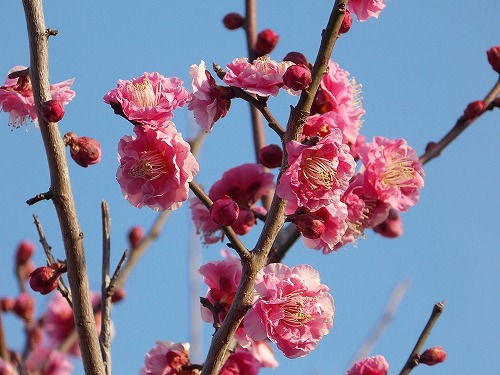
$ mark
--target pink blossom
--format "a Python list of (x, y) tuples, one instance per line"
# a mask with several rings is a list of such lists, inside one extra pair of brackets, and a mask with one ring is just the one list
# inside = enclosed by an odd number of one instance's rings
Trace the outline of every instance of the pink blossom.
[(343, 138), (343, 143), (350, 144), (355, 144), (359, 133), (359, 122), (357, 117), (353, 119), (349, 118), (349, 114), (345, 110), (345, 105), (339, 108), (341, 112), (329, 111), (322, 115), (317, 114), (309, 117), (304, 125), (302, 136), (302, 140), (316, 136), (321, 138), (331, 133), (336, 128), (341, 130)]
[(385, 7), (384, 0), (351, 0), (348, 4), (348, 10), (355, 14), (358, 20), (362, 22), (367, 20), (371, 17), (377, 18), (380, 13)]
[(116, 175), (119, 184), (126, 199), (135, 207), (147, 206), (157, 211), (178, 209), (188, 197), (189, 183), (197, 173), (199, 168), (195, 158), (190, 151), (189, 145), (176, 130), (172, 122), (168, 127), (158, 128), (151, 128), (146, 126), (133, 128), (137, 137), (124, 136), (119, 142), (118, 149), (120, 165)]
[(388, 372), (389, 364), (383, 356), (378, 355), (376, 356), (368, 357), (361, 360), (355, 363), (346, 375), (386, 375)]
[(294, 64), (288, 61), (279, 63), (269, 59), (268, 55), (255, 59), (251, 65), (246, 58), (237, 58), (227, 65), (227, 72), (224, 78), (224, 82), (231, 86), (238, 87), (243, 89), (250, 93), (265, 97), (271, 96), (276, 96), (279, 92), (280, 87), (284, 86), (283, 79), (283, 75), (289, 66)]
[(211, 218), (210, 211), (206, 207), (203, 202), (196, 197), (190, 198), (190, 203), (191, 217), (195, 225), (198, 234), (202, 234), (202, 240), (204, 244), (212, 244), (224, 240), (224, 233), (219, 225), (213, 222)]
[(281, 177), (276, 191), (277, 195), (287, 201), (286, 214), (293, 214), (299, 206), (312, 210), (316, 210), (329, 204), (338, 199), (347, 188), (355, 170), (355, 163), (353, 158), (349, 153), (348, 145), (342, 144), (342, 135), (339, 129), (334, 129), (331, 134), (326, 136), (311, 146), (294, 141), (290, 141), (286, 146), (289, 166)]
[(28, 355), (25, 366), (28, 374), (47, 375), (71, 375), (73, 368), (73, 366), (66, 355), (54, 349), (39, 345)]
[(364, 172), (365, 177), (364, 182), (366, 192), (376, 198), (391, 205), (395, 209), (399, 211), (405, 211), (418, 202), (419, 196), (419, 189), (424, 186), (424, 171), (416, 153), (407, 143), (404, 139), (398, 139), (392, 140), (382, 137), (375, 137), (372, 143), (367, 143), (359, 149), (362, 163), (367, 168)]
[(403, 233), (403, 223), (399, 212), (391, 208), (388, 215), (387, 219), (379, 225), (373, 227), (373, 231), (379, 234), (384, 237), (391, 238), (395, 238), (401, 236)]
[(332, 296), (328, 293), (329, 287), (320, 283), (319, 273), (307, 264), (289, 268), (283, 264), (275, 263), (268, 265), (258, 274), (255, 289), (259, 296), (245, 317), (244, 323), (247, 334), (255, 340), (262, 340), (268, 337), (289, 358), (295, 358), (304, 356), (317, 346), (322, 337), (328, 333), (333, 324), (334, 308)]
[(129, 81), (119, 80), (116, 88), (108, 92), (104, 97), (104, 102), (110, 104), (116, 113), (123, 116), (135, 124), (146, 124), (150, 126), (157, 127), (165, 126), (164, 123), (173, 117), (173, 111), (177, 108), (181, 107), (191, 99), (189, 92), (182, 86), (183, 81), (175, 77), (171, 78), (167, 78), (156, 72), (150, 73), (145, 72), (141, 77), (135, 78)]
[(192, 111), (197, 124), (207, 132), (211, 131), (215, 122), (226, 115), (230, 107), (232, 97), (234, 97), (231, 88), (216, 85), (215, 80), (205, 68), (205, 62), (202, 60), (199, 66), (193, 64), (190, 68), (190, 76), (192, 79), (192, 86), (193, 92), (191, 101), (188, 104), (188, 109)]
[(147, 353), (145, 359), (145, 365), (140, 370), (139, 375), (191, 375), (198, 374), (198, 370), (190, 370), (185, 368), (190, 365), (189, 352), (190, 343), (178, 343), (158, 341), (156, 346)]
[[(0, 110), (10, 113), (9, 121), (9, 125), (17, 128), (26, 123), (26, 118), (30, 117), (37, 126), (38, 121), (30, 79), (29, 75), (22, 75), (17, 78), (6, 78), (3, 86), (0, 86)], [(63, 105), (68, 104), (75, 95), (74, 91), (70, 89), (74, 79), (67, 80), (50, 86), (52, 99), (59, 101)], [(8, 75), (12, 73), (28, 69), (23, 66), (16, 66), (9, 70)]]
[(11, 364), (5, 361), (0, 357), (0, 374), (5, 375), (15, 375), (17, 374)]
[(230, 355), (222, 367), (218, 375), (238, 375), (242, 374), (247, 375), (257, 375), (261, 367), (260, 363), (250, 352), (245, 349), (240, 349), (240, 348)]
[(269, 344), (267, 340), (264, 341), (252, 341), (252, 344), (247, 348), (259, 362), (261, 365), (261, 367), (265, 367), (274, 369), (280, 366), (275, 357), (272, 349)]

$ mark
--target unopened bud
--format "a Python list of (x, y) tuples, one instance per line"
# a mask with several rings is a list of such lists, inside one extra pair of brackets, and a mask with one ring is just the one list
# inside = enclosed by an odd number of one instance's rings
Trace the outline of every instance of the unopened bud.
[(483, 101), (479, 100), (469, 103), (467, 107), (464, 111), (464, 115), (466, 119), (471, 120), (477, 117), (483, 112), (485, 108), (485, 104)]
[(425, 350), (420, 356), (419, 363), (422, 363), (429, 366), (432, 366), (445, 361), (446, 359), (446, 353), (442, 347), (441, 346), (437, 346)]
[(59, 100), (52, 99), (43, 103), (40, 108), (41, 115), (44, 120), (48, 122), (59, 122), (63, 118), (65, 113), (64, 108), (62, 104)]
[(283, 76), (283, 81), (285, 85), (293, 90), (300, 91), (305, 90), (309, 85), (312, 81), (311, 72), (307, 66), (301, 64), (299, 65), (293, 65), (287, 68), (286, 72)]
[(29, 322), (33, 320), (35, 307), (35, 302), (33, 298), (30, 294), (24, 292), (19, 294), (18, 298), (16, 299), (15, 304), (13, 309), (14, 313), (25, 321)]
[(124, 289), (117, 289), (113, 294), (111, 298), (111, 301), (114, 303), (120, 302), (122, 300), (126, 297), (126, 293)]
[(31, 288), (35, 291), (40, 293), (44, 295), (49, 293), (57, 287), (60, 275), (66, 271), (66, 266), (61, 263), (54, 263), (49, 266), (45, 266), (37, 268), (30, 274), (30, 278), (29, 283)]
[(65, 145), (70, 147), (70, 152), (71, 156), (76, 163), (81, 166), (86, 168), (90, 165), (96, 164), (100, 161), (101, 157), (101, 152), (100, 143), (96, 140), (92, 138), (83, 136), (79, 138), (74, 132), (69, 132), (64, 135), (63, 140)]
[(128, 238), (131, 249), (134, 249), (138, 247), (144, 236), (144, 231), (142, 227), (138, 226), (133, 226), (130, 230), (128, 234)]
[(33, 254), (35, 250), (35, 246), (31, 241), (25, 240), (20, 243), (19, 244), (16, 251), (16, 262), (17, 266), (25, 265), (31, 257)]
[(210, 210), (210, 216), (213, 222), (219, 225), (224, 226), (230, 226), (234, 224), (238, 218), (239, 212), (239, 205), (228, 196), (224, 194), (224, 196), (214, 202)]
[(1, 299), (0, 300), (0, 311), (4, 312), (8, 312), (13, 311), (15, 304), (15, 299), (11, 297), (6, 297)]
[(491, 48), (487, 51), (487, 55), (488, 61), (496, 72), (500, 74), (500, 46), (496, 46)]
[(270, 169), (280, 167), (282, 162), (283, 152), (280, 146), (275, 144), (270, 144), (260, 149), (258, 156), (259, 163), (266, 167)]
[(273, 51), (279, 40), (279, 36), (273, 30), (269, 29), (265, 29), (258, 34), (255, 49), (259, 56), (263, 56)]
[(372, 228), (374, 232), (375, 232), (385, 237), (390, 238), (395, 238), (401, 236), (403, 232), (403, 227), (401, 218), (398, 211), (391, 208), (389, 211), (389, 215), (386, 220), (382, 223)]
[(283, 59), (283, 61), (290, 61), (298, 65), (301, 64), (306, 65), (304, 66), (309, 66), (309, 63), (305, 55), (299, 52), (292, 51), (292, 52), (287, 53), (287, 54)]
[(302, 235), (306, 238), (312, 239), (316, 239), (321, 237), (325, 230), (325, 225), (323, 221), (311, 215), (307, 214), (303, 214), (296, 217), (293, 222), (296, 224), (297, 228)]
[(350, 10), (346, 10), (342, 23), (339, 30), (339, 34), (342, 34), (347, 33), (350, 29), (352, 25), (352, 17), (349, 11)]
[(222, 21), (225, 27), (230, 30), (235, 30), (243, 26), (244, 22), (244, 19), (240, 14), (236, 13), (228, 13), (223, 19)]

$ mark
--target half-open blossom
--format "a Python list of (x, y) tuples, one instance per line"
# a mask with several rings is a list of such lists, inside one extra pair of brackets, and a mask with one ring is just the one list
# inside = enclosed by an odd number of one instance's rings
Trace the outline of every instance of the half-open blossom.
[(348, 4), (348, 8), (351, 12), (355, 14), (358, 20), (362, 22), (367, 20), (371, 17), (377, 18), (380, 13), (385, 7), (384, 0), (351, 0)]
[(419, 161), (416, 153), (407, 143), (404, 139), (398, 139), (392, 140), (382, 137), (375, 137), (372, 143), (367, 143), (360, 148), (359, 152), (361, 156), (361, 160), (366, 169), (364, 172), (364, 183), (367, 194), (379, 199), (389, 204), (395, 209), (399, 211), (405, 211), (417, 203), (419, 196), (419, 191), (424, 185), (424, 173), (422, 165)]
[(29, 374), (44, 375), (68, 375), (72, 374), (73, 366), (67, 356), (61, 352), (43, 345), (37, 345), (30, 353), (26, 359), (25, 368)]
[(334, 308), (332, 296), (328, 292), (329, 288), (320, 282), (319, 273), (308, 265), (301, 265), (290, 268), (280, 263), (274, 263), (266, 266), (257, 276), (255, 287), (258, 296), (254, 304), (245, 317), (244, 323), (247, 334), (254, 339), (262, 340), (268, 337), (289, 358), (295, 358), (305, 356), (317, 346), (322, 337), (329, 332), (333, 324)]
[[(16, 66), (9, 70), (8, 74), (3, 86), (0, 86), (0, 110), (10, 113), (9, 121), (9, 125), (17, 128), (26, 123), (26, 118), (31, 118), (36, 126), (38, 123), (38, 119), (36, 111), (30, 78), (25, 66)], [(74, 91), (70, 89), (74, 79), (69, 79), (64, 81), (50, 86), (51, 95), (52, 99), (59, 101), (63, 105), (68, 104), (75, 95)], [(9, 78), (8, 76), (13, 73), (26, 70), (26, 72), (18, 74), (16, 78)]]
[(216, 85), (215, 81), (210, 72), (206, 70), (205, 62), (202, 60), (199, 66), (193, 64), (190, 68), (190, 76), (192, 80), (192, 87), (193, 91), (192, 98), (188, 104), (188, 109), (193, 112), (196, 123), (207, 132), (210, 132), (213, 127), (215, 122), (226, 115), (230, 107), (231, 101), (234, 95), (231, 89), (227, 87)]
[(189, 92), (183, 87), (183, 81), (176, 77), (168, 78), (156, 72), (150, 73), (145, 72), (142, 76), (131, 80), (119, 80), (116, 88), (108, 92), (104, 97), (104, 102), (110, 104), (116, 113), (123, 116), (135, 124), (145, 124), (155, 127), (165, 126), (165, 122), (169, 120), (173, 117), (173, 111), (177, 108), (181, 107), (191, 99)]
[(380, 355), (368, 357), (361, 360), (355, 363), (346, 375), (387, 375), (388, 371), (389, 365), (385, 358)]
[(348, 188), (350, 178), (354, 175), (355, 163), (353, 158), (349, 153), (349, 147), (342, 143), (342, 135), (339, 129), (334, 129), (331, 133), (311, 146), (294, 141), (288, 142), (286, 146), (289, 165), (286, 171), (282, 175), (276, 190), (276, 194), (287, 201), (286, 214), (293, 214), (298, 207), (302, 207), (312, 210), (316, 210), (329, 204), (339, 197)]
[(177, 132), (175, 126), (172, 124), (164, 128), (138, 127), (133, 128), (138, 137), (125, 136), (119, 141), (118, 150), (120, 164), (116, 176), (125, 197), (133, 206), (138, 207), (147, 206), (158, 211), (178, 209), (188, 197), (188, 185), (193, 179), (199, 168), (195, 158), (191, 152), (189, 144), (183, 140), (181, 134)]
[(194, 375), (199, 373), (198, 370), (190, 370), (186, 368), (190, 365), (189, 351), (190, 343), (176, 343), (165, 341), (158, 341), (156, 346), (147, 353), (145, 359), (145, 364), (140, 370), (139, 375)]
[(249, 63), (247, 58), (237, 58), (227, 65), (227, 73), (225, 74), (224, 81), (228, 85), (241, 88), (250, 93), (265, 97), (271, 96), (276, 96), (279, 92), (280, 87), (284, 86), (283, 76), (289, 66), (293, 65), (291, 61), (286, 61), (279, 63), (273, 60), (270, 60), (269, 56), (263, 56), (254, 60), (252, 64)]

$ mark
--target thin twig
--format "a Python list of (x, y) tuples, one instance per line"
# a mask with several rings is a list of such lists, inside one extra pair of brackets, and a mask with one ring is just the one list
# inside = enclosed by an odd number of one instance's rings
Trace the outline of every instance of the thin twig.
[(110, 227), (109, 208), (107, 203), (103, 199), (101, 203), (102, 223), (102, 239), (103, 243), (102, 272), (101, 301), (101, 332), (99, 338), (102, 356), (106, 374), (111, 375), (111, 369), (112, 365), (111, 360), (111, 337), (110, 333), (111, 321), (111, 297), (108, 293), (108, 289), (110, 282), (110, 253), (111, 249), (110, 244)]
[(128, 256), (129, 252), (130, 251), (126, 250), (123, 253), (110, 281), (107, 289), (107, 293), (111, 298), (116, 290), (115, 286), (119, 276), (120, 276), (121, 270)]
[(35, 196), (27, 200), (26, 202), (28, 205), (32, 205), (42, 200), (51, 200), (53, 195), (51, 191), (49, 191), (47, 192), (38, 194)]

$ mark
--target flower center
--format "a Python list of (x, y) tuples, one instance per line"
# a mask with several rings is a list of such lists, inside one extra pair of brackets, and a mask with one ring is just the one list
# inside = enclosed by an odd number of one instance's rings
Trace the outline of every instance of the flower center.
[(281, 306), (284, 312), (283, 320), (289, 325), (295, 327), (301, 326), (307, 323), (311, 320), (311, 314), (305, 311), (305, 306), (304, 299), (297, 296), (292, 296), (291, 298), (287, 296), (286, 301)]
[(167, 162), (163, 155), (159, 151), (155, 150), (153, 151), (143, 151), (140, 156), (136, 161), (128, 173), (130, 177), (137, 178), (142, 178), (146, 180), (154, 180), (160, 177), (164, 174), (168, 172), (168, 167)]
[(338, 186), (340, 183), (336, 176), (337, 172), (335, 167), (335, 163), (331, 160), (325, 158), (319, 157), (308, 157), (302, 165), (302, 172), (305, 179), (309, 185), (312, 189), (316, 189), (321, 186), (322, 186), (328, 189), (332, 188), (333, 185)]
[(130, 95), (135, 105), (142, 108), (147, 107), (152, 107), (157, 105), (159, 101), (159, 94), (161, 91), (158, 86), (153, 88), (153, 86), (148, 78), (145, 75), (143, 81), (139, 83), (129, 82), (127, 86)]
[(413, 179), (415, 171), (412, 165), (412, 160), (407, 159), (405, 156), (396, 155), (398, 156), (391, 155), (385, 167), (384, 171), (382, 175), (382, 181), (385, 186), (389, 185), (393, 186), (397, 186), (401, 187), (407, 185), (409, 181)]

